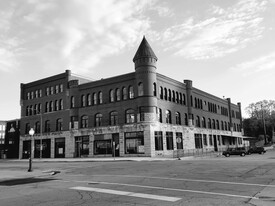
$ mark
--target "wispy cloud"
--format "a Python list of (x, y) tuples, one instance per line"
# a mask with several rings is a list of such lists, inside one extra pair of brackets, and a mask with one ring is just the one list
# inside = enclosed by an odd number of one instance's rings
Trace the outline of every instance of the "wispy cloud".
[[(16, 62), (22, 64), (26, 63), (20, 56), (25, 55), (33, 59), (33, 62), (38, 61), (43, 61), (44, 56), (48, 56), (48, 61), (46, 60), (40, 65), (48, 68), (51, 63), (51, 58), (55, 59), (59, 59), (60, 65), (56, 65), (57, 67), (61, 65), (67, 68), (72, 68), (83, 72), (88, 70), (95, 66), (104, 58), (108, 56), (113, 55), (137, 44), (140, 40), (143, 34), (150, 33), (151, 22), (149, 18), (143, 15), (144, 11), (150, 9), (152, 5), (156, 4), (156, 0), (133, 0), (129, 1), (101, 0), (85, 1), (87, 0), (63, 0), (55, 1), (51, 0), (47, 1), (32, 0), (24, 1), (11, 0), (9, 4), (5, 5), (4, 10), (10, 12), (0, 13), (2, 28), (0, 25), (0, 43), (1, 47), (0, 54), (0, 65), (2, 70), (6, 70)], [(22, 39), (15, 46), (7, 45), (6, 39)], [(163, 15), (168, 14), (169, 10), (158, 8), (159, 15)], [(15, 53), (15, 49), (20, 49), (20, 53)], [(29, 60), (26, 64), (30, 64)]]
[(274, 71), (275, 69), (275, 52), (273, 52), (271, 53), (266, 55), (250, 61), (244, 62), (233, 67), (231, 69), (234, 71), (240, 72), (243, 76), (248, 76), (254, 74), (265, 73), (271, 70)]
[(193, 17), (191, 17), (181, 24), (169, 28), (162, 34), (164, 45), (173, 45), (166, 48), (175, 51), (175, 54), (192, 59), (204, 59), (221, 57), (227, 54), (235, 52), (245, 47), (249, 44), (261, 38), (264, 28), (261, 24), (263, 20), (261, 14), (266, 8), (266, 0), (241, 0), (236, 4), (227, 8), (222, 8), (217, 6), (213, 6), (207, 12), (205, 20), (198, 20)]

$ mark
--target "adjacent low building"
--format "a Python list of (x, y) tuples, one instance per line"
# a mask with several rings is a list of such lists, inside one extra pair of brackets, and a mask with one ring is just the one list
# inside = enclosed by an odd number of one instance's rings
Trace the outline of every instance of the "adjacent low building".
[[(133, 59), (135, 71), (129, 73), (96, 81), (78, 77), (67, 70), (63, 73), (25, 84), (21, 84), (21, 102), (20, 147), (19, 154), (20, 158), (28, 158), (31, 152), (32, 157), (37, 158), (89, 157), (104, 156), (144, 156), (151, 157), (160, 156), (171, 157), (189, 152), (210, 151), (216, 151), (229, 147), (243, 146), (241, 104), (232, 104), (230, 98), (224, 99), (220, 98), (194, 87), (191, 80), (180, 82), (158, 73), (156, 63), (158, 59), (144, 37)], [(32, 127), (35, 135), (28, 134)]]

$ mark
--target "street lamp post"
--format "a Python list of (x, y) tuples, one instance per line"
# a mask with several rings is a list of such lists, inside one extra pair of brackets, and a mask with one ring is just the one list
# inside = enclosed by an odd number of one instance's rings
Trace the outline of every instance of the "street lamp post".
[[(30, 150), (29, 163), (29, 167), (28, 172), (32, 172), (32, 145), (31, 147), (32, 143), (31, 143), (30, 144)], [(32, 142), (33, 137), (34, 133), (34, 131), (32, 127), (29, 131), (29, 135), (31, 136), (31, 142)]]

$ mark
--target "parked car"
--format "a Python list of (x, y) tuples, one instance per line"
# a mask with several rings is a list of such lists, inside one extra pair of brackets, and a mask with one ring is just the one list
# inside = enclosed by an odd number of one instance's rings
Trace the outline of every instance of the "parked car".
[(227, 150), (222, 153), (222, 155), (226, 156), (224, 157), (229, 157), (231, 155), (236, 155), (245, 156), (247, 153), (246, 149), (244, 147), (241, 147), (237, 148), (228, 148)]
[(253, 147), (249, 149), (247, 153), (250, 154), (255, 153), (262, 154), (263, 154), (267, 151), (263, 148), (265, 147)]

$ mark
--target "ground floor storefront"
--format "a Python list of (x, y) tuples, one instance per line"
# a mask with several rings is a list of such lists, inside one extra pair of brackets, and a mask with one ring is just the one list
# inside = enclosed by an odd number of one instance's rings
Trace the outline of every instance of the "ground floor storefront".
[(240, 133), (230, 133), (226, 131), (202, 129), (177, 125), (171, 125), (159, 123), (135, 124), (131, 125), (95, 128), (66, 131), (55, 133), (50, 133), (32, 136), (26, 135), (20, 137), (20, 158), (49, 158), (64, 158), (101, 157), (119, 156), (124, 157), (139, 156), (154, 157), (175, 157), (175, 154), (181, 156), (187, 153), (201, 151), (220, 151), (230, 147), (240, 147), (245, 145)]

